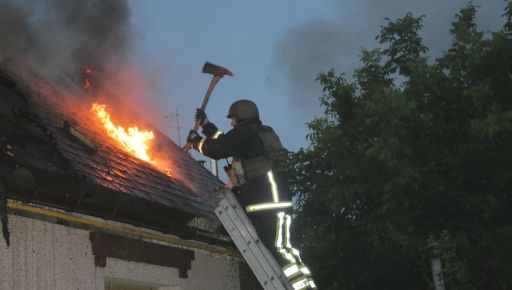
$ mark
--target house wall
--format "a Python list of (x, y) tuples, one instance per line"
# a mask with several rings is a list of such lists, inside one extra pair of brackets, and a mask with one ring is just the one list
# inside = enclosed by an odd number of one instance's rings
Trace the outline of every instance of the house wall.
[(4, 241), (0, 240), (0, 289), (105, 289), (105, 282), (114, 281), (126, 285), (149, 287), (160, 290), (182, 290), (186, 289), (197, 290), (203, 289), (236, 290), (240, 288), (239, 284), (237, 263), (232, 258), (207, 252), (203, 250), (194, 250), (195, 258), (192, 262), (192, 268), (188, 272), (188, 278), (179, 278), (178, 269), (174, 268), (120, 260), (107, 257), (106, 267), (95, 267), (88, 231), (40, 220), (10, 214), (9, 219), (9, 225), (11, 236), (11, 246), (7, 247)]

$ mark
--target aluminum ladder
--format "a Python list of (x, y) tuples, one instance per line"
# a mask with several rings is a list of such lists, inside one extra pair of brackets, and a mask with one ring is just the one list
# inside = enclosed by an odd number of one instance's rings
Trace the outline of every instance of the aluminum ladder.
[(253, 225), (247, 216), (245, 210), (241, 207), (233, 193), (228, 189), (223, 189), (219, 191), (222, 199), (215, 211), (217, 216), (260, 283), (265, 290), (294, 290), (286, 278), (282, 270), (277, 262), (270, 252), (263, 244), (260, 240)]

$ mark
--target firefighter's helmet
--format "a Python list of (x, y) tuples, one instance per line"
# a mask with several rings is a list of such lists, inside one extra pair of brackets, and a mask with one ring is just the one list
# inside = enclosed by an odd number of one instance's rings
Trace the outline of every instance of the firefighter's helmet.
[(228, 113), (227, 118), (235, 118), (240, 121), (241, 120), (259, 119), (259, 112), (257, 107), (255, 103), (249, 100), (238, 100), (233, 103), (230, 107)]

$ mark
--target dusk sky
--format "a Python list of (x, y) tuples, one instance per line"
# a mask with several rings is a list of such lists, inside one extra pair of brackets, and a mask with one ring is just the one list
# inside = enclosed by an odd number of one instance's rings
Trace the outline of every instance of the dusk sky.
[[(225, 131), (229, 129), (229, 120), (225, 118), (228, 107), (235, 100), (245, 98), (253, 100), (258, 104), (263, 122), (273, 127), (281, 137), (284, 146), (293, 151), (309, 145), (305, 137), (308, 132), (305, 124), (322, 113), (318, 99), (322, 94), (321, 88), (315, 81), (316, 74), (334, 67), (338, 73), (346, 73), (349, 77), (359, 64), (358, 56), (362, 48), (373, 49), (379, 44), (374, 40), (381, 26), (386, 23), (385, 17), (392, 19), (403, 16), (410, 10), (415, 16), (426, 15), (422, 35), (433, 57), (440, 56), (448, 47), (450, 39), (448, 31), (456, 13), (469, 2), (464, 0), (441, 1), (399, 0), (382, 1), (368, 0), (307, 1), (303, 0), (283, 1), (236, 1), (232, 0), (210, 1), (128, 1), (131, 10), (137, 63), (153, 76), (155, 87), (152, 96), (162, 115), (161, 124), (175, 125), (173, 119), (163, 119), (163, 115), (179, 112), (181, 125), (181, 139), (183, 143), (188, 131), (193, 125), (193, 115), (195, 108), (199, 107), (211, 77), (200, 72), (205, 60), (229, 68), (236, 76), (222, 79), (213, 93), (207, 108), (208, 117)], [(483, 31), (499, 29), (503, 22), (502, 15), (505, 4), (503, 0), (472, 1), (481, 6), (478, 13), (478, 23)], [(177, 140), (176, 130), (166, 126), (162, 127), (173, 139)]]
[[(182, 146), (193, 123), (194, 110), (200, 105), (212, 76), (201, 73), (202, 65), (207, 61), (226, 67), (234, 73), (234, 77), (226, 77), (220, 81), (212, 95), (206, 111), (210, 119), (223, 131), (230, 130), (230, 121), (225, 117), (230, 104), (239, 99), (250, 99), (258, 104), (262, 121), (276, 130), (284, 146), (292, 152), (308, 145), (306, 123), (323, 114), (319, 99), (322, 95), (322, 89), (315, 79), (318, 73), (333, 68), (350, 79), (355, 68), (359, 67), (359, 55), (362, 49), (372, 49), (379, 46), (375, 39), (386, 18), (394, 20), (410, 11), (416, 16), (424, 15), (422, 35), (432, 61), (449, 48), (450, 39), (449, 30), (455, 14), (467, 4), (467, 0), (426, 0), (336, 0), (315, 1), (307, 0), (260, 1), (136, 0), (124, 1), (0, 0), (0, 61), (9, 61), (16, 68), (22, 68), (27, 63), (56, 84), (62, 83), (62, 77), (76, 76), (87, 65), (104, 72), (103, 76), (116, 77), (130, 84), (118, 86), (116, 92), (140, 107), (151, 105), (153, 110), (143, 110), (147, 118), (178, 143), (177, 120), (172, 114), (179, 113)], [(484, 31), (496, 31), (503, 25), (504, 0), (474, 0), (475, 5), (480, 6), (477, 16), (478, 27)], [(134, 65), (149, 83), (140, 94), (136, 88), (139, 82), (123, 77), (123, 69)], [(96, 76), (111, 85), (102, 75)], [(194, 157), (204, 159), (196, 153)]]

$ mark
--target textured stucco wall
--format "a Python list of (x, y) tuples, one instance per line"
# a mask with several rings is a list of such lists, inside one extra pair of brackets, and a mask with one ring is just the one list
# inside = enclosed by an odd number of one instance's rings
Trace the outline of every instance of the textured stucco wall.
[(185, 290), (215, 289), (222, 290), (239, 290), (238, 271), (237, 264), (230, 258), (216, 255), (200, 250), (195, 250), (195, 258), (192, 262), (192, 269), (188, 271), (189, 278), (180, 279), (178, 275), (178, 269), (172, 268), (107, 258), (107, 264), (105, 268), (95, 267), (89, 239), (88, 231), (55, 224), (49, 222), (13, 215), (9, 215), (9, 226), (11, 233), (11, 246), (7, 248), (4, 241), (0, 241), (0, 289), (104, 289), (105, 281), (111, 279), (149, 286), (158, 286), (162, 289)]

